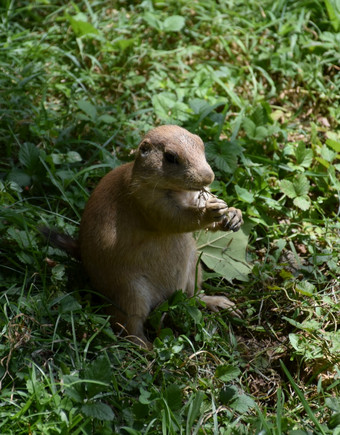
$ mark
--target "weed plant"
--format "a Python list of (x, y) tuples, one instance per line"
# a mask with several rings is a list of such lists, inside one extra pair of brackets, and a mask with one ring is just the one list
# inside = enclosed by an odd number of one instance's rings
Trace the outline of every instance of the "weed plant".
[[(1, 239), (0, 296), (0, 430), (1, 434), (340, 434), (339, 230), (340, 78), (340, 12), (337, 0), (251, 0), (175, 0), (164, 1), (80, 0), (2, 0), (0, 14), (0, 235)], [(217, 176), (211, 190), (229, 204), (242, 209), (250, 232), (247, 260), (253, 269), (246, 280), (230, 282), (207, 268), (204, 287), (206, 292), (226, 292), (244, 314), (243, 320), (231, 319), (226, 313), (210, 314), (180, 292), (152, 314), (146, 330), (154, 342), (154, 351), (147, 352), (113, 334), (99, 300), (85, 278), (80, 265), (42, 240), (36, 228), (44, 224), (76, 235), (84, 204), (99, 179), (111, 169), (128, 160), (142, 135), (150, 128), (163, 123), (177, 123), (200, 135), (206, 143), (207, 157)]]

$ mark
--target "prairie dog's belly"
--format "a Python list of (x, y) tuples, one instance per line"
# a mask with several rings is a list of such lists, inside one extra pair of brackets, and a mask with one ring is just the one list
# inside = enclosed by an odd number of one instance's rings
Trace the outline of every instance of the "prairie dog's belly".
[(188, 281), (192, 275), (196, 257), (196, 246), (193, 238), (191, 234), (172, 234), (167, 236), (157, 237), (144, 241), (135, 252), (130, 265), (133, 275), (142, 276), (152, 292), (156, 294), (162, 293), (163, 297), (168, 297), (175, 291), (181, 289), (186, 292)]
[(174, 234), (158, 236), (147, 234), (140, 237), (125, 238), (123, 247), (118, 241), (103, 253), (100, 245), (92, 245), (92, 250), (87, 250), (87, 254), (83, 261), (94, 286), (113, 301), (119, 301), (119, 303), (129, 295), (136, 293), (143, 294), (152, 308), (165, 300), (177, 290), (186, 291), (194, 286), (195, 274), (197, 257), (195, 241), (190, 233)]

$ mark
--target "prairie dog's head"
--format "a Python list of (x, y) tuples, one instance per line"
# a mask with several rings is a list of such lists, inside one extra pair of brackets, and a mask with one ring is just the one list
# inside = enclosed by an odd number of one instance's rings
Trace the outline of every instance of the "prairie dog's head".
[(191, 133), (185, 129), (175, 125), (164, 125), (150, 130), (142, 140), (139, 145), (136, 158), (134, 165), (134, 177), (144, 183), (153, 184), (156, 188), (161, 188), (180, 191), (185, 190), (200, 190), (204, 187), (210, 185), (214, 179), (214, 174), (210, 166), (206, 160), (204, 145), (200, 137)]

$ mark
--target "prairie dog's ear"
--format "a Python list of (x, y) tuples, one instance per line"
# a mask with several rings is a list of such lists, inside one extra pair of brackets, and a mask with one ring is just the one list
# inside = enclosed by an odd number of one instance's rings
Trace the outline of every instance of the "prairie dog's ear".
[(151, 150), (152, 146), (152, 145), (149, 139), (147, 138), (146, 137), (140, 144), (138, 149), (139, 153), (142, 157), (147, 156)]

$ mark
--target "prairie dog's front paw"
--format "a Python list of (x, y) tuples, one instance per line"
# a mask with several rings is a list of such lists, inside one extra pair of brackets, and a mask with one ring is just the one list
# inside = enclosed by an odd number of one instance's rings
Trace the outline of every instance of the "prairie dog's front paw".
[(231, 207), (229, 208), (228, 208), (227, 212), (223, 219), (219, 224), (221, 230), (226, 231), (231, 230), (234, 232), (238, 231), (243, 223), (242, 214), (241, 210)]
[(228, 210), (228, 207), (226, 203), (222, 200), (216, 197), (212, 197), (208, 198), (205, 205), (204, 216), (204, 220), (208, 223), (218, 222), (222, 220), (224, 217)]

